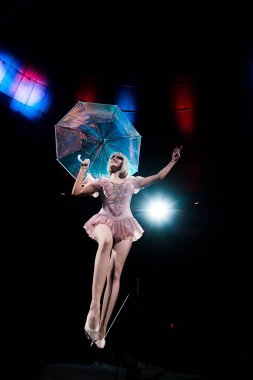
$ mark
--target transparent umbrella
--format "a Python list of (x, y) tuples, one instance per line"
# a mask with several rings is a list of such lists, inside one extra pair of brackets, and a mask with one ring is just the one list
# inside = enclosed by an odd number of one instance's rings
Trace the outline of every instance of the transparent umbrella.
[(107, 167), (108, 159), (113, 152), (122, 152), (128, 158), (130, 165), (130, 176), (138, 171), (139, 160), (141, 141), (141, 136), (118, 106), (114, 105), (86, 102), (78, 101), (76, 105), (55, 125), (56, 155), (59, 162), (75, 179), (80, 169), (80, 164), (78, 156), (83, 160), (86, 158), (90, 159), (89, 172), (94, 178), (104, 176), (108, 176)]

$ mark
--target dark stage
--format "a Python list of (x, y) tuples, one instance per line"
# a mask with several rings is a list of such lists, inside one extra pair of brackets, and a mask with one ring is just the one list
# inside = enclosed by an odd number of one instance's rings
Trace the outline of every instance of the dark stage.
[[(29, 1), (9, 3), (2, 12), (0, 46), (46, 73), (53, 96), (52, 107), (40, 121), (31, 121), (9, 109), (6, 97), (0, 94), (2, 138), (2, 187), (5, 231), (3, 260), (4, 298), (4, 333), (7, 371), (17, 377), (46, 380), (59, 379), (228, 379), (232, 374), (243, 380), (247, 378), (252, 364), (250, 303), (251, 297), (250, 235), (251, 201), (249, 185), (252, 176), (253, 76), (253, 56), (252, 33), (247, 12), (216, 13), (213, 8), (209, 19), (204, 12), (197, 17), (194, 11), (165, 15), (162, 9), (146, 9), (145, 16), (130, 7), (112, 17), (110, 5), (98, 11), (95, 6), (76, 3), (51, 11), (49, 1), (39, 4)], [(107, 337), (105, 349), (90, 348), (83, 329), (90, 301), (91, 282), (96, 245), (83, 230), (83, 223), (100, 210), (100, 200), (90, 197), (78, 198), (70, 195), (74, 180), (56, 160), (54, 125), (80, 100), (80, 89), (88, 80), (95, 81), (99, 89), (96, 102), (114, 105), (116, 88), (130, 86), (136, 90), (136, 108), (134, 125), (142, 137), (138, 175), (146, 176), (161, 170), (170, 159), (173, 147), (183, 145), (181, 159), (163, 181), (143, 190), (132, 198), (132, 212), (145, 231), (142, 238), (134, 243), (122, 274), (120, 295), (116, 307), (115, 314), (129, 294), (127, 300)], [(169, 96), (170, 90), (183, 83), (193, 86), (195, 95), (194, 112), (194, 129), (187, 131), (180, 129)], [(150, 224), (139, 204), (157, 193), (166, 194), (176, 201), (174, 222), (161, 226)], [(33, 33), (36, 43), (30, 40)]]

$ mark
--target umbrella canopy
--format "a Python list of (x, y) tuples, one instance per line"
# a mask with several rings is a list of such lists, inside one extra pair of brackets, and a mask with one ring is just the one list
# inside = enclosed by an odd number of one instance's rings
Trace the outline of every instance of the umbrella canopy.
[(109, 157), (115, 152), (122, 152), (128, 158), (130, 165), (130, 176), (138, 171), (139, 158), (141, 141), (141, 136), (117, 105), (112, 105), (79, 101), (55, 126), (56, 150), (57, 159), (62, 166), (75, 178), (76, 178), (80, 168), (80, 163), (77, 158), (80, 154), (83, 161), (86, 158), (90, 159), (89, 172), (95, 179), (102, 176), (108, 176), (107, 166)]

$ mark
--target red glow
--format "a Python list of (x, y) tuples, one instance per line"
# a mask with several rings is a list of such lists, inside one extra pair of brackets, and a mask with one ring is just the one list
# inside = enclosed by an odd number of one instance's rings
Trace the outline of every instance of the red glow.
[(30, 65), (28, 66), (24, 66), (20, 68), (20, 72), (26, 77), (36, 82), (39, 82), (40, 84), (47, 85), (47, 81), (43, 75), (38, 72), (38, 70), (37, 70)]
[(82, 101), (91, 102), (97, 102), (98, 98), (98, 88), (97, 84), (93, 81), (88, 81), (90, 82), (83, 83), (77, 91), (76, 98)]
[(185, 133), (192, 133), (196, 126), (196, 98), (194, 89), (192, 83), (188, 82), (189, 83), (182, 83), (174, 84), (171, 91), (171, 106), (175, 113), (175, 118), (180, 131), (180, 132)]
[(181, 133), (191, 133), (194, 131), (196, 124), (196, 113), (194, 109), (189, 109), (187, 110), (175, 110), (175, 115), (176, 121), (179, 127)]

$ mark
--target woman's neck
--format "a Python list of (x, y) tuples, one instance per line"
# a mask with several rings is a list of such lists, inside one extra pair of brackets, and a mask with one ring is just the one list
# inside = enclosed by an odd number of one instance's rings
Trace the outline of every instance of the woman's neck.
[(115, 173), (111, 173), (110, 178), (112, 180), (121, 180), (121, 178), (119, 176), (119, 172), (113, 172)]
[(111, 173), (110, 177), (110, 181), (120, 183), (125, 181), (125, 178), (120, 178), (119, 173), (120, 172), (114, 172), (116, 173)]

